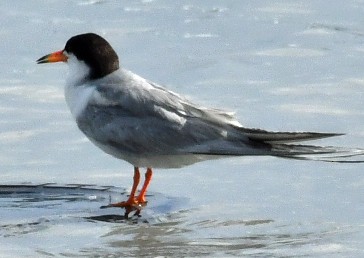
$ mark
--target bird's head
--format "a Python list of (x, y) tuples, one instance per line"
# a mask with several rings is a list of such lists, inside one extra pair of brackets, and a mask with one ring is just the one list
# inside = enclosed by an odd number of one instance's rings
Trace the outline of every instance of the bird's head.
[(105, 39), (98, 35), (93, 33), (87, 33), (74, 36), (68, 40), (63, 50), (57, 51), (42, 57), (37, 60), (37, 64), (60, 62), (66, 62), (71, 66), (71, 70), (75, 68), (74, 66), (85, 66), (88, 68), (87, 79), (99, 79), (111, 73), (119, 68), (119, 61), (116, 53), (111, 46)]

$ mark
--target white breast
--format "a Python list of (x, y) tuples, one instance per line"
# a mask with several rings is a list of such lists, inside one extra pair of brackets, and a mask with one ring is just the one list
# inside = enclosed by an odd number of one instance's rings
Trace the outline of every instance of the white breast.
[(94, 86), (86, 85), (75, 86), (73, 85), (66, 85), (65, 90), (65, 98), (68, 106), (74, 118), (76, 120), (86, 107), (92, 97), (95, 88)]
[(68, 56), (69, 73), (68, 76), (65, 89), (65, 98), (68, 106), (72, 114), (75, 119), (81, 114), (86, 107), (92, 97), (93, 93), (95, 90), (95, 86), (86, 83), (86, 79), (89, 75), (90, 69), (83, 61), (79, 61), (73, 54), (67, 54)]
[(86, 107), (92, 96), (95, 90), (95, 86), (86, 83), (86, 79), (89, 75), (90, 69), (83, 61), (79, 61), (73, 54), (67, 54), (68, 58), (67, 62), (69, 66), (69, 70), (65, 90), (65, 95), (67, 104), (75, 120), (79, 116)]

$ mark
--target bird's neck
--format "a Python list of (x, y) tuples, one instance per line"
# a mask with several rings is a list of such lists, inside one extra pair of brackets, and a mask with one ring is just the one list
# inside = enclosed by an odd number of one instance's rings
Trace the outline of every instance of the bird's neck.
[(68, 63), (69, 69), (68, 76), (66, 82), (67, 85), (71, 86), (75, 86), (84, 84), (88, 79), (89, 81), (90, 73), (91, 71), (89, 67), (85, 62), (81, 61), (80, 61), (74, 56), (72, 56), (72, 57), (68, 59)]

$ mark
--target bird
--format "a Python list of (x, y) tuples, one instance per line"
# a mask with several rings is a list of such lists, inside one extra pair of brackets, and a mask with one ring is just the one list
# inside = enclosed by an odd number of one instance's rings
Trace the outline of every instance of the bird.
[[(341, 133), (295, 132), (276, 132), (244, 127), (238, 122), (233, 113), (217, 109), (204, 107), (194, 103), (184, 97), (130, 71), (120, 67), (118, 55), (107, 40), (93, 32), (72, 36), (66, 43), (63, 49), (44, 56), (37, 60), (37, 64), (63, 62), (68, 63), (69, 71), (65, 87), (65, 99), (78, 127), (91, 142), (105, 152), (119, 159), (125, 160), (134, 167), (133, 185), (128, 200), (102, 206), (101, 208), (116, 207), (125, 208), (125, 218), (133, 211), (140, 216), (141, 209), (147, 204), (146, 195), (155, 168), (180, 168), (197, 162), (234, 156), (272, 156), (295, 159), (313, 159), (312, 156), (340, 155), (345, 151), (332, 147), (325, 147), (314, 145), (304, 145), (294, 143), (342, 135)], [(140, 182), (140, 168), (146, 168), (145, 180), (138, 194), (138, 186)], [(348, 156), (357, 155), (349, 152)]]

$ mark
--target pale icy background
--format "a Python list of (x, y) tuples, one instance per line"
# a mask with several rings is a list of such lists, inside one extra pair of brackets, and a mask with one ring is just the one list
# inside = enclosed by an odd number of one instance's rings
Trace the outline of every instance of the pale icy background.
[[(67, 67), (63, 64), (36, 65), (35, 60), (44, 55), (63, 48), (68, 38), (79, 33), (94, 32), (103, 36), (114, 46), (124, 67), (207, 106), (236, 111), (238, 119), (246, 126), (275, 130), (338, 132), (348, 135), (315, 142), (321, 144), (364, 148), (364, 0), (334, 1), (325, 0), (277, 1), (164, 1), (160, 0), (128, 1), (1, 1), (0, 6), (0, 168), (1, 184), (84, 183), (130, 188), (132, 177), (132, 166), (102, 153), (79, 132), (64, 102), (63, 87)], [(251, 255), (263, 257), (307, 256), (354, 257), (364, 256), (364, 173), (362, 164), (337, 164), (288, 160), (266, 157), (243, 157), (207, 162), (176, 170), (156, 170), (150, 191), (156, 195), (150, 200), (157, 203), (160, 195), (167, 200), (168, 208), (150, 205), (143, 211), (150, 224), (91, 222), (82, 217), (81, 206), (66, 203), (61, 207), (16, 205), (11, 199), (0, 199), (0, 257), (94, 256), (236, 256)], [(99, 213), (98, 204), (87, 209), (88, 215)]]

